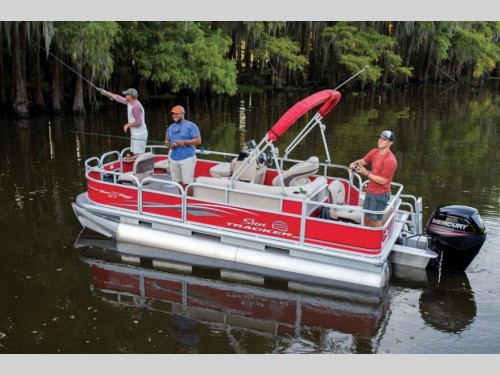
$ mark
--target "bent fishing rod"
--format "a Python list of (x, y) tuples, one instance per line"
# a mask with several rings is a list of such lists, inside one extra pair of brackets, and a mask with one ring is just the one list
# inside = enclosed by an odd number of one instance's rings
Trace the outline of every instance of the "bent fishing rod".
[[(48, 50), (32, 39), (30, 39), (32, 42), (36, 44), (40, 48), (46, 52), (59, 62), (81, 78), (83, 80), (89, 84), (98, 91), (102, 94), (103, 89), (98, 87), (91, 82), (78, 72), (55, 55)], [(107, 95), (104, 96), (108, 97), (111, 101), (112, 100), (114, 99)]]

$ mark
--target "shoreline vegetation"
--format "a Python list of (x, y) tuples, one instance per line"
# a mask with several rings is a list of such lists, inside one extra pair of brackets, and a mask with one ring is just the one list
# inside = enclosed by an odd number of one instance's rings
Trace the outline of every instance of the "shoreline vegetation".
[(500, 22), (486, 21), (420, 21), (288, 21), (202, 21), (141, 21), (137, 22), (93, 21), (0, 21), (0, 112), (16, 118), (28, 118), (41, 114), (71, 112), (75, 115), (85, 115), (88, 109), (101, 106), (104, 102), (99, 91), (101, 87), (114, 92), (120, 92), (130, 87), (136, 87), (142, 102), (147, 104), (148, 100), (188, 96), (200, 98), (221, 95), (334, 88), (341, 84), (365, 67), (370, 67), (341, 89), (349, 91), (384, 90), (433, 83), (454, 83), (479, 85), (500, 78)]

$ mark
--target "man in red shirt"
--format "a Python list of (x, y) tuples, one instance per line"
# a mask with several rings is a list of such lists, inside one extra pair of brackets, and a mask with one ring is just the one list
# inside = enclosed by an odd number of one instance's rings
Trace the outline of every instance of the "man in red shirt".
[[(385, 130), (378, 134), (378, 147), (371, 150), (361, 159), (355, 161), (350, 164), (350, 169), (362, 175), (367, 177), (369, 181), (364, 201), (363, 208), (367, 210), (376, 211), (384, 211), (391, 195), (391, 183), (397, 167), (397, 161), (394, 155), (390, 149), (395, 140), (394, 134), (390, 130)], [(382, 220), (383, 214), (365, 213), (365, 224), (369, 226), (376, 227), (382, 226)], [(371, 172), (364, 167), (371, 163)]]

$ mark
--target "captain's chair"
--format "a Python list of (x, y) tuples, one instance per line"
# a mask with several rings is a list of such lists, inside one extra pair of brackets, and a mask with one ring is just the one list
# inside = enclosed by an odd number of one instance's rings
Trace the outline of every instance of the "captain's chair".
[[(239, 168), (246, 163), (248, 157), (246, 157), (241, 160), (237, 157), (230, 162), (225, 162), (217, 164), (210, 169), (210, 173), (212, 177), (221, 178), (228, 178), (232, 176), (234, 172), (238, 171)], [(263, 184), (267, 167), (265, 164), (260, 164), (253, 160), (239, 176), (238, 180), (242, 181), (260, 184)]]
[(235, 169), (236, 161), (237, 163), (237, 158), (235, 158), (230, 162), (222, 162), (217, 164), (210, 168), (210, 174), (212, 177), (223, 178), (229, 178), (232, 174)]
[[(330, 207), (329, 212), (330, 218), (333, 220), (345, 221), (355, 223), (361, 223), (362, 215), (362, 211), (359, 209), (356, 210), (347, 206), (342, 208), (334, 207)], [(346, 205), (345, 200), (345, 188), (343, 183), (339, 180), (335, 180), (330, 183), (328, 187), (329, 203), (337, 205)]]
[[(316, 174), (319, 168), (319, 160), (317, 156), (312, 156), (305, 161), (300, 162), (294, 165), (287, 170), (282, 172), (283, 181), (285, 187), (296, 186), (304, 185), (310, 182), (309, 177)], [(279, 175), (273, 179), (272, 184), (273, 186), (277, 186), (280, 184)]]
[(126, 183), (135, 184), (136, 182), (133, 176), (134, 176), (140, 181), (145, 178), (153, 175), (154, 169), (154, 154), (150, 152), (139, 155), (134, 162), (133, 171), (122, 174), (118, 177), (118, 183)]

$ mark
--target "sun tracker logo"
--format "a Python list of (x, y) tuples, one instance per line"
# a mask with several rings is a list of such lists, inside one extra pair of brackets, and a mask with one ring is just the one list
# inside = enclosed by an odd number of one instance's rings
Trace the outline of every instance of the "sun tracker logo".
[(286, 223), (282, 221), (274, 221), (272, 224), (272, 228), (279, 231), (286, 232), (288, 231), (288, 227)]
[(275, 221), (271, 224), (271, 228), (269, 228), (268, 224), (264, 222), (257, 221), (252, 218), (244, 218), (241, 223), (236, 223), (228, 222), (226, 223), (228, 227), (233, 228), (249, 231), (258, 232), (265, 234), (276, 236), (286, 237), (290, 238), (294, 236), (286, 231), (288, 231), (288, 227), (286, 223), (282, 221)]

